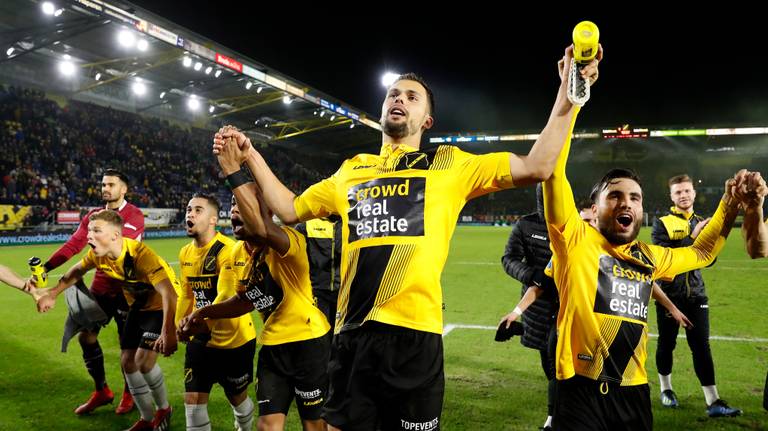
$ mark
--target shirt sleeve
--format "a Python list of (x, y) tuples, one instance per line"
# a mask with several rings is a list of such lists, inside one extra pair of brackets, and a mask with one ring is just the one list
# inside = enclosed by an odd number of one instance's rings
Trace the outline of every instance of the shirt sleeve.
[(697, 237), (693, 245), (687, 247), (671, 248), (656, 246), (649, 246), (654, 257), (656, 270), (654, 279), (670, 280), (678, 274), (705, 267), (712, 263), (724, 246), (737, 212), (733, 210), (729, 212), (725, 203), (721, 201), (717, 210), (708, 224)]
[(566, 140), (557, 161), (552, 175), (543, 184), (543, 189), (545, 216), (553, 253), (565, 254), (571, 245), (583, 235), (587, 226), (579, 216), (576, 206), (572, 189), (566, 177), (566, 165), (570, 150), (572, 134), (577, 115), (574, 115)]
[(214, 301), (214, 304), (226, 301), (237, 294), (238, 281), (233, 267), (230, 253), (226, 253), (229, 255), (222, 259), (217, 285), (217, 296)]
[(124, 222), (123, 235), (129, 238), (141, 241), (145, 229), (144, 222), (144, 216), (140, 208), (134, 207)]
[[(188, 286), (186, 278), (182, 270), (180, 281), (182, 281), (175, 286), (177, 295), (176, 313), (175, 320), (178, 328), (180, 320), (191, 313), (194, 308), (194, 296), (192, 291)], [(179, 254), (179, 262), (183, 262), (184, 249), (182, 249)]]
[(66, 262), (81, 251), (87, 244), (87, 239), (89, 220), (89, 216), (94, 212), (90, 210), (84, 217), (79, 224), (78, 228), (68, 240), (58, 249), (51, 256), (45, 264), (46, 272), (49, 272), (65, 263)]
[(338, 171), (330, 177), (323, 180), (311, 186), (294, 199), (294, 208), (299, 221), (305, 221), (316, 218), (328, 216), (332, 214), (339, 214), (336, 203), (337, 187), (338, 179), (344, 166), (342, 166)]
[(455, 157), (463, 159), (458, 162), (458, 174), (459, 186), (467, 200), (472, 199), (493, 192), (514, 187), (512, 176), (510, 172), (510, 153), (501, 152), (478, 155), (471, 154), (454, 147)]
[(136, 269), (140, 274), (144, 274), (149, 283), (154, 286), (166, 279), (173, 284), (175, 277), (171, 268), (152, 250), (142, 243), (140, 249), (140, 251), (136, 257)]

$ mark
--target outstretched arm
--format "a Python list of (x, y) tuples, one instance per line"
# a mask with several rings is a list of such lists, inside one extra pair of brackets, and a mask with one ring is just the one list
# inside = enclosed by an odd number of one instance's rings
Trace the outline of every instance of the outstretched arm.
[[(558, 92), (555, 103), (547, 123), (526, 157), (510, 154), (510, 171), (516, 186), (531, 184), (543, 181), (549, 178), (553, 171), (564, 144), (570, 135), (573, 123), (579, 111), (578, 107), (572, 105), (567, 96), (569, 70), (573, 56), (573, 47), (569, 46), (565, 51), (564, 57), (559, 63), (561, 83)], [(603, 56), (603, 51), (600, 45), (597, 57), (581, 70), (582, 76), (593, 84), (598, 79), (598, 64)]]

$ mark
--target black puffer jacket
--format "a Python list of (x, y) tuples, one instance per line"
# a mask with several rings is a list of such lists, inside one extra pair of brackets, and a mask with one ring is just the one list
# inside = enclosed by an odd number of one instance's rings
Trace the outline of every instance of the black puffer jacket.
[[(549, 245), (549, 239), (544, 218), (543, 203), (537, 207), (537, 212), (523, 216), (514, 227), (507, 243), (504, 254), (501, 259), (505, 272), (522, 283), (522, 296), (530, 286), (541, 286), (545, 291), (523, 314), (524, 334), (521, 338), (521, 342), (524, 346), (540, 350), (546, 348), (547, 344), (548, 333), (556, 318), (559, 306), (557, 291), (552, 279), (544, 275), (544, 270), (552, 255)], [(537, 188), (537, 199), (539, 194)]]

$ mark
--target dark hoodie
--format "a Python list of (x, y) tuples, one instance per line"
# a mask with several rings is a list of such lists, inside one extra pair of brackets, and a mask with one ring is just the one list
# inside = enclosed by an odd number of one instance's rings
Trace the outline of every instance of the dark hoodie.
[(552, 255), (549, 245), (549, 239), (544, 216), (543, 192), (540, 184), (536, 187), (537, 207), (537, 212), (526, 215), (520, 218), (511, 233), (501, 260), (506, 273), (522, 283), (522, 296), (530, 286), (541, 286), (545, 291), (523, 314), (524, 334), (521, 338), (521, 343), (527, 347), (541, 350), (546, 349), (548, 333), (554, 322), (559, 306), (557, 292), (553, 280), (544, 275), (544, 270)]

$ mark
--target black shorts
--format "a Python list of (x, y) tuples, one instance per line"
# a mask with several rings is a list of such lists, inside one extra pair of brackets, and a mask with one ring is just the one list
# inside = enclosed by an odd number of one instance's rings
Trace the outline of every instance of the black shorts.
[(332, 335), (330, 331), (323, 336), (313, 339), (276, 345), (261, 346), (258, 357), (256, 390), (260, 416), (279, 413), (286, 414), (295, 398), (300, 417), (304, 420), (315, 420), (320, 419), (322, 407), (326, 399), (328, 382), (327, 370), (330, 346), (328, 338)]
[(189, 393), (209, 393), (216, 382), (223, 388), (225, 393), (229, 396), (238, 394), (246, 390), (249, 384), (253, 382), (253, 362), (255, 354), (256, 341), (254, 339), (236, 348), (230, 349), (207, 347), (203, 343), (192, 341), (187, 344), (184, 369), (184, 375), (185, 391)]
[[(94, 298), (100, 307), (106, 314), (109, 318), (114, 319), (118, 332), (118, 336), (122, 338), (125, 323), (129, 308), (124, 296), (121, 292), (119, 295), (107, 294), (97, 294), (91, 290)], [(94, 332), (99, 332), (99, 328), (97, 327)]]
[(120, 346), (122, 350), (134, 350), (139, 348), (151, 350), (154, 342), (159, 338), (163, 322), (163, 310), (151, 311), (143, 311), (131, 309), (126, 318), (122, 335), (120, 339)]
[(323, 411), (323, 417), (329, 424), (344, 430), (439, 430), (444, 391), (443, 346), (442, 335), (368, 321), (360, 328), (338, 334), (334, 339), (329, 366), (330, 387), (327, 401)]
[(626, 430), (651, 430), (653, 422), (651, 407), (649, 388), (647, 384), (632, 386), (621, 386), (615, 383), (598, 382), (581, 376), (577, 376), (570, 379), (557, 381), (555, 407), (553, 419), (553, 430), (603, 431)]

